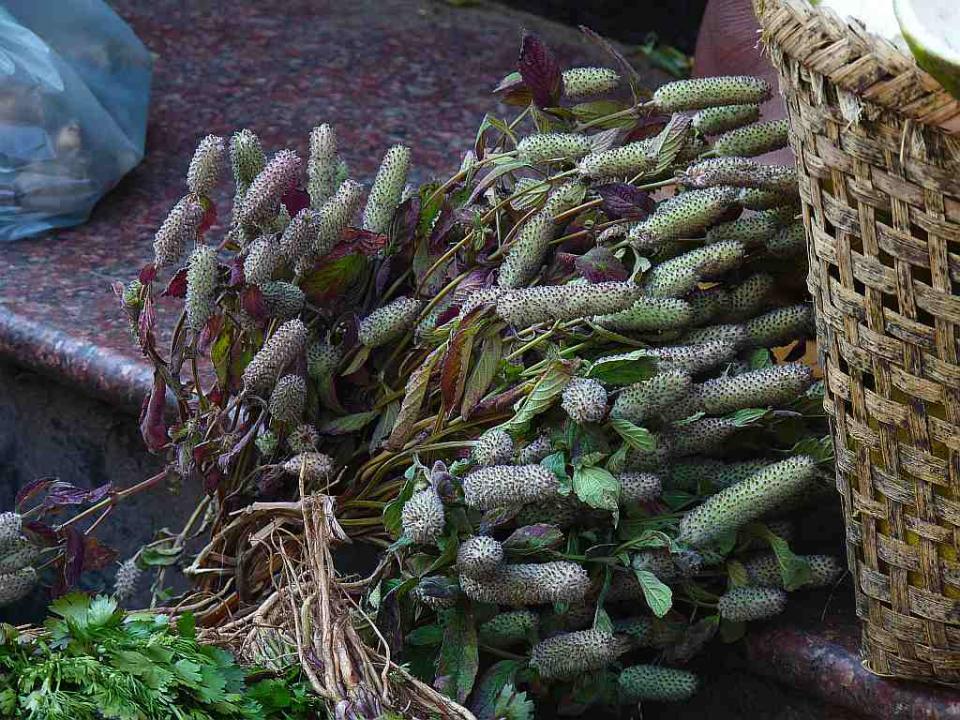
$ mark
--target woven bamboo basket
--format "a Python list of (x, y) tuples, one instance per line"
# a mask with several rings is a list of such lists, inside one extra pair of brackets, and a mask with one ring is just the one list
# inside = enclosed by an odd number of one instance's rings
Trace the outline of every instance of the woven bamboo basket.
[(960, 105), (906, 54), (828, 10), (813, 8), (804, 0), (753, 0), (764, 43), (779, 73), (799, 169), (803, 219), (807, 230), (809, 266), (808, 285), (816, 304), (818, 345), (826, 383), (825, 408), (831, 419), (837, 459), (837, 481), (845, 516), (849, 566), (854, 577), (866, 667), (879, 674), (960, 685), (960, 366), (957, 361), (960, 327)]

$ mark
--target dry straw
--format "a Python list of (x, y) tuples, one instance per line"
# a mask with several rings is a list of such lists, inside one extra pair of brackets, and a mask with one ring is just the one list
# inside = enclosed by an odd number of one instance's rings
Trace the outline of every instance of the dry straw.
[(791, 141), (798, 160), (802, 206), (810, 264), (809, 285), (816, 303), (819, 347), (826, 378), (826, 409), (833, 421), (840, 492), (847, 524), (849, 565), (853, 571), (867, 667), (878, 673), (960, 685), (960, 370), (957, 341), (960, 336), (960, 301), (953, 283), (960, 278), (960, 103), (949, 95), (908, 56), (827, 10), (815, 9), (800, 0), (754, 0), (764, 43), (780, 73), (789, 116)]

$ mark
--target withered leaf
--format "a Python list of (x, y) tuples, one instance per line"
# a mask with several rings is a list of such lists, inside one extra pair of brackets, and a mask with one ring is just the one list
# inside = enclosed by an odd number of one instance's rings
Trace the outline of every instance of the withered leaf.
[(445, 347), (441, 345), (430, 353), (419, 367), (408, 378), (405, 389), (405, 394), (390, 435), (385, 444), (388, 449), (395, 450), (401, 448), (412, 434), (414, 425), (419, 417), (420, 410), (428, 387), (430, 377)]
[(465, 419), (469, 418), (476, 406), (486, 393), (497, 372), (501, 360), (503, 343), (499, 331), (495, 330), (484, 338), (478, 359), (471, 372), (466, 384), (461, 405), (461, 414)]

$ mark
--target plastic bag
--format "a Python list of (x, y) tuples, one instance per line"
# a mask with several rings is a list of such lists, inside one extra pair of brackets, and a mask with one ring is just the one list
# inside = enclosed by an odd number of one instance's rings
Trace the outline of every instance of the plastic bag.
[(5, 0), (0, 7), (0, 241), (16, 240), (53, 228), (74, 225), (85, 221), (96, 202), (143, 158), (152, 62), (149, 52), (125, 22), (101, 0)]

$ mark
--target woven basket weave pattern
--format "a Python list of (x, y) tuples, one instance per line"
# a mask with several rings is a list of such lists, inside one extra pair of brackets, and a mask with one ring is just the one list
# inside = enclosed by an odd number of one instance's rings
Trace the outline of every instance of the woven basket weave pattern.
[(838, 468), (837, 482), (845, 510), (849, 566), (854, 575), (867, 665), (877, 673), (960, 684), (960, 367), (957, 360), (960, 330), (960, 198), (960, 136), (951, 134), (960, 120), (960, 105), (908, 59), (885, 42), (875, 41), (828, 12), (815, 10), (799, 0), (754, 0), (765, 44), (780, 72), (801, 179), (801, 193), (810, 264), (808, 284), (816, 305), (819, 346), (827, 384), (825, 407), (832, 420)]

